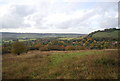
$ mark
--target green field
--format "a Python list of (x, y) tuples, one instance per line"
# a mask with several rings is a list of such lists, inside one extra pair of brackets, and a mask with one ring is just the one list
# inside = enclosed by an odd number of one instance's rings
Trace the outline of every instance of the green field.
[(45, 52), (37, 51), (31, 51), (26, 54), (21, 54), (20, 56), (12, 54), (7, 54), (3, 55), (3, 67), (2, 65), (3, 71), (3, 79), (117, 79), (118, 77), (118, 65), (117, 67), (118, 61), (118, 54), (117, 50), (112, 49), (110, 50), (89, 50), (71, 51), (49, 51), (51, 52), (43, 51)]
[(92, 35), (93, 38), (105, 38), (118, 39), (118, 34), (120, 31), (120, 30), (114, 30), (116, 31), (108, 32), (98, 32)]
[(22, 39), (29, 38), (34, 39), (41, 38), (54, 37), (61, 37), (66, 38), (64, 37), (70, 38), (74, 38), (86, 35), (87, 34), (78, 34), (70, 33), (72, 34), (68, 33), (19, 33), (5, 32), (1, 32), (2, 34), (2, 39), (6, 40), (17, 39)]
[(24, 41), (36, 40), (37, 39), (19, 39), (19, 41), (23, 42)]
[(59, 38), (59, 40), (78, 40), (83, 38), (84, 37), (80, 37), (76, 38)]

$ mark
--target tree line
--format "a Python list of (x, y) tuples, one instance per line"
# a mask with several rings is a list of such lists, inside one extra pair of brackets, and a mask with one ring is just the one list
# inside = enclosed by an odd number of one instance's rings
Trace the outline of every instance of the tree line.
[(88, 38), (79, 39), (75, 40), (77, 39), (67, 40), (59, 40), (56, 38), (43, 39), (39, 39), (31, 41), (26, 41), (22, 42), (16, 41), (12, 43), (4, 43), (2, 46), (2, 54), (9, 53), (13, 53), (19, 55), (23, 53), (26, 53), (31, 50), (49, 51), (66, 51), (79, 50), (94, 49), (111, 49), (111, 48), (113, 49), (118, 48), (118, 44), (119, 45), (117, 40), (98, 40), (94, 39), (91, 37), (86, 37)]

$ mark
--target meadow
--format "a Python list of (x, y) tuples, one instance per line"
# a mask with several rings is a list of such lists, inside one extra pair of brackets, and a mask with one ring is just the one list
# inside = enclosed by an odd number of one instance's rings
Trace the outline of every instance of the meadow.
[(102, 50), (92, 50), (66, 51), (41, 51), (37, 50), (33, 51), (28, 51), (30, 52), (19, 55), (12, 54), (12, 53), (3, 55), (3, 63), (2, 67), (3, 69), (2, 71), (3, 79), (118, 79), (118, 50), (116, 49), (104, 49)]
[[(83, 34), (57, 34), (53, 33), (49, 34), (35, 33), (21, 33), (23, 34), (17, 33), (3, 33), (3, 38), (1, 47), (0, 51), (2, 55), (2, 78), (5, 79), (118, 79), (118, 67), (119, 69), (118, 62), (118, 58), (119, 60), (118, 53), (118, 48), (120, 48), (120, 41), (118, 37), (118, 33), (120, 29), (116, 29), (114, 28), (112, 29), (105, 29), (101, 31), (99, 30), (91, 33), (87, 35)], [(30, 39), (29, 36), (33, 36)], [(11, 37), (15, 36), (15, 38)]]

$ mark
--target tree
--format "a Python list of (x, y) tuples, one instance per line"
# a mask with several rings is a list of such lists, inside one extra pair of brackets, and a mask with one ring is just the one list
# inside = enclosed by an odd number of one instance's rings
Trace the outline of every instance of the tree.
[(12, 46), (12, 53), (19, 55), (22, 53), (26, 52), (27, 50), (27, 48), (23, 42), (15, 42)]

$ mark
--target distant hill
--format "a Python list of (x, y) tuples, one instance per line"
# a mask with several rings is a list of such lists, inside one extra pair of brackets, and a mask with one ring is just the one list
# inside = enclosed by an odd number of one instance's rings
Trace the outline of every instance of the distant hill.
[(65, 37), (70, 38), (77, 38), (83, 36), (83, 38), (86, 37), (84, 38), (89, 37), (91, 37), (95, 39), (113, 39), (111, 40), (116, 39), (114, 40), (118, 39), (118, 34), (120, 31), (120, 29), (112, 28), (108, 29), (107, 29), (95, 31), (87, 35), (88, 34), (81, 34), (67, 33), (19, 33), (7, 32), (0, 32), (1, 33), (2, 33), (2, 39), (4, 40), (8, 39), (6, 40), (10, 39), (14, 39), (25, 38), (39, 38), (54, 37), (60, 37), (67, 38)]
[(111, 40), (115, 39), (118, 39), (118, 34), (120, 33), (120, 29), (112, 28), (111, 29), (99, 30), (91, 33), (86, 37), (91, 37), (95, 39), (113, 39)]
[(70, 38), (74, 37), (72, 38), (76, 37), (79, 37), (87, 34), (79, 34), (65, 33), (18, 33), (6, 32), (0, 32), (1, 33), (2, 33), (2, 39), (11, 39), (24, 38), (39, 38), (52, 37), (72, 37)]

